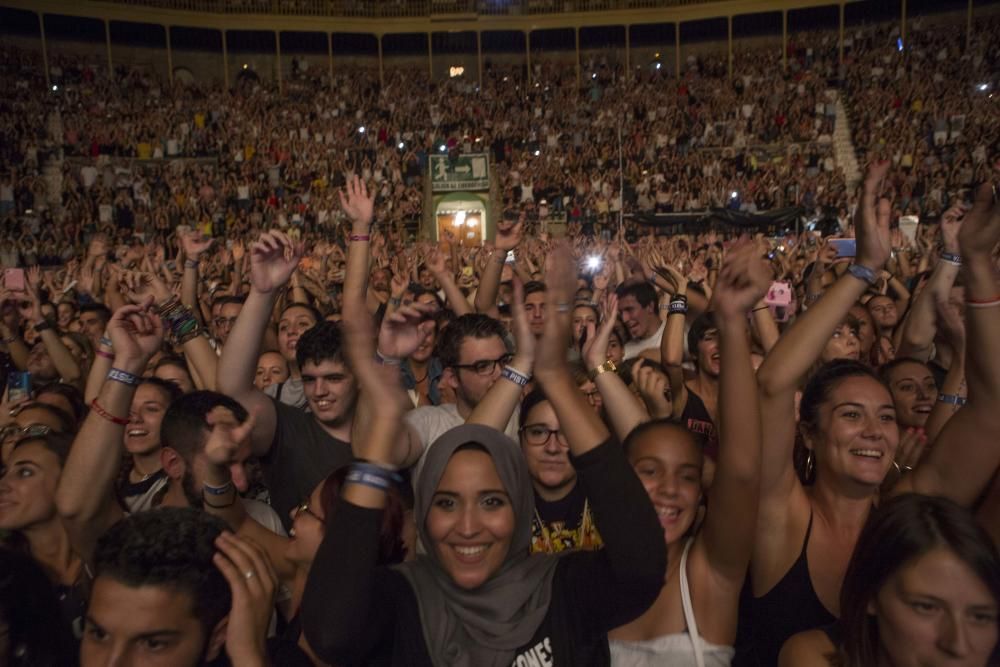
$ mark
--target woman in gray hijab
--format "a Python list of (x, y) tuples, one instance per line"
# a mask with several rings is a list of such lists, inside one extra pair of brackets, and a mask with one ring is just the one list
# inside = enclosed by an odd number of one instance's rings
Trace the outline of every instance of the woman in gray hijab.
[[(547, 325), (536, 352), (535, 377), (551, 401), (563, 430), (549, 434), (569, 450), (605, 544), (603, 551), (570, 553), (560, 557), (528, 554), (533, 500), (530, 474), (517, 444), (491, 428), (467, 423), (446, 433), (429, 447), (415, 492), (415, 519), (426, 553), (410, 563), (392, 568), (375, 567), (378, 529), (400, 416), (398, 380), (372, 362), (374, 355), (365, 348), (364, 327), (348, 335), (348, 359), (374, 412), (367, 435), (352, 444), (365, 461), (353, 464), (343, 494), (312, 567), (302, 605), (305, 635), (319, 658), (337, 665), (419, 665), (487, 667), (534, 664), (581, 667), (609, 664), (606, 632), (644, 613), (663, 586), (666, 554), (659, 522), (646, 493), (621, 450), (577, 388), (565, 360), (565, 342), (570, 336), (570, 313), (576, 285), (576, 269), (569, 248), (561, 244), (547, 257)], [(408, 314), (394, 314), (400, 327)], [(506, 374), (496, 382), (512, 382)]]

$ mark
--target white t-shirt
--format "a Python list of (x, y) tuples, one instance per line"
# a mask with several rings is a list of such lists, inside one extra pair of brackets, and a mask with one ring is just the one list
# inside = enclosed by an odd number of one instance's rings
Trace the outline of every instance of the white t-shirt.
[(649, 349), (659, 348), (665, 328), (665, 322), (664, 320), (654, 334), (648, 337), (631, 341), (625, 344), (624, 349), (624, 359), (627, 360), (637, 357), (643, 351)]
[[(418, 435), (423, 451), (420, 459), (414, 469), (414, 479), (418, 479), (427, 450), (439, 437), (449, 430), (465, 423), (465, 419), (458, 413), (457, 404), (445, 404), (437, 406), (426, 406), (417, 408), (405, 414), (405, 421)], [(519, 410), (515, 409), (505, 429), (505, 434), (516, 442), (518, 441), (519, 419)]]

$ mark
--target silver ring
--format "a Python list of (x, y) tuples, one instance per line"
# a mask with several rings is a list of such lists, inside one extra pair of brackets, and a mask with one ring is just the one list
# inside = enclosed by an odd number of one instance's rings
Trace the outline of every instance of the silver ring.
[(901, 467), (903, 471), (908, 472), (912, 471), (915, 467), (907, 465), (902, 465)]
[(247, 571), (243, 573), (245, 578), (245, 579), (249, 580), (255, 576), (255, 572), (253, 571)]
[(572, 308), (572, 304), (567, 302), (561, 302), (556, 304), (556, 308), (557, 312), (562, 313), (566, 313), (570, 312)]

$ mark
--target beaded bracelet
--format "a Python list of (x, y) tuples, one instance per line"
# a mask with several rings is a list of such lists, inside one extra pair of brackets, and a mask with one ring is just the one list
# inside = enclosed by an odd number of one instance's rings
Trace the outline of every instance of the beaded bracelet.
[(129, 424), (130, 420), (127, 418), (116, 417), (101, 406), (96, 398), (92, 400), (91, 405), (92, 410), (101, 417), (115, 424), (124, 426)]

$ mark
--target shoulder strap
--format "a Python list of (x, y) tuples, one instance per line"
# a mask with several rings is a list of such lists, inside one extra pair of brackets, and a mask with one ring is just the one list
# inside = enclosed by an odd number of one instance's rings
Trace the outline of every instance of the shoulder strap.
[(701, 640), (698, 630), (691, 598), (686, 566), (689, 552), (694, 540), (689, 537), (684, 549), (680, 565), (680, 581), (683, 611), (689, 638), (692, 644), (693, 653), (697, 667), (705, 667), (705, 662)]

